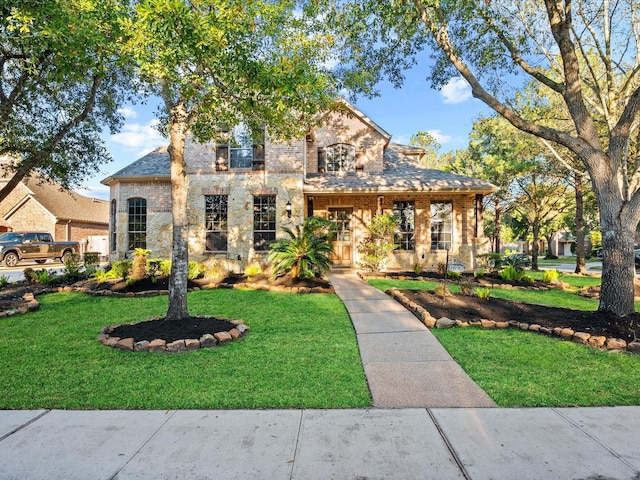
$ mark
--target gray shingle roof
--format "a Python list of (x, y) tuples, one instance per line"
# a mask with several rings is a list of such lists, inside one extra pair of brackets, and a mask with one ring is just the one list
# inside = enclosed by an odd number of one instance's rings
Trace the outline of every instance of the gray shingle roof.
[(170, 161), (167, 147), (163, 146), (158, 148), (130, 164), (112, 175), (101, 181), (104, 185), (109, 185), (116, 179), (148, 177), (156, 178), (165, 177), (170, 177)]
[(409, 156), (405, 153), (415, 153), (413, 147), (390, 143), (384, 154), (384, 171), (367, 173), (358, 172), (343, 175), (321, 174), (308, 174), (304, 187), (305, 193), (361, 193), (414, 191), (414, 192), (465, 191), (479, 193), (489, 193), (498, 189), (488, 182), (439, 170), (427, 168), (417, 163), (417, 156)]

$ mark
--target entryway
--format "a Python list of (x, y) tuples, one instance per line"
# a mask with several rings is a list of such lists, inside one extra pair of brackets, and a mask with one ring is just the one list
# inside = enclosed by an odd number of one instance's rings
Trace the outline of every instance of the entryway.
[(336, 227), (332, 242), (333, 250), (330, 256), (331, 263), (335, 266), (340, 266), (351, 267), (353, 264), (353, 253), (352, 230), (351, 221), (353, 208), (329, 208), (329, 220), (335, 223)]

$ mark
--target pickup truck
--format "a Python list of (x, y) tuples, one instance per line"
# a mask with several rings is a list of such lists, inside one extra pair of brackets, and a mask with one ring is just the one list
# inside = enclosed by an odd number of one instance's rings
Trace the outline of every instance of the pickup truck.
[(22, 260), (33, 260), (37, 263), (43, 263), (49, 259), (64, 261), (65, 257), (74, 254), (78, 254), (80, 250), (78, 242), (54, 242), (51, 234), (44, 232), (8, 232), (0, 235), (0, 258), (6, 267), (15, 267)]

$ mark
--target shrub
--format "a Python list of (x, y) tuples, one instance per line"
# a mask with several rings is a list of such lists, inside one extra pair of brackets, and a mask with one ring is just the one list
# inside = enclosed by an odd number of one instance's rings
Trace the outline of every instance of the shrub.
[(23, 275), (26, 281), (30, 283), (35, 283), (36, 281), (35, 277), (34, 276), (34, 271), (32, 268), (28, 267), (23, 270)]
[(482, 268), (476, 268), (478, 269), (474, 270), (474, 278), (480, 278), (484, 277), (485, 273), (485, 269), (481, 267)]
[(121, 278), (125, 280), (128, 278), (130, 269), (133, 263), (129, 260), (120, 260), (112, 263), (111, 270), (115, 278)]
[(416, 264), (414, 268), (414, 272), (416, 276), (420, 275), (421, 271), (422, 273), (422, 269), (421, 265), (417, 264)]
[(188, 269), (187, 276), (188, 280), (193, 280), (202, 277), (204, 273), (204, 269), (202, 267), (198, 262), (194, 261), (189, 261), (188, 264)]
[(101, 284), (105, 282), (111, 277), (110, 273), (105, 270), (99, 269), (96, 270), (96, 271), (91, 274), (91, 278), (95, 279), (98, 284)]
[(474, 287), (471, 285), (467, 283), (462, 283), (460, 285), (462, 295), (471, 296), (474, 294)]
[(260, 264), (255, 262), (252, 263), (247, 265), (244, 270), (244, 275), (247, 277), (248, 281), (251, 281), (253, 276), (260, 275), (263, 271), (263, 270)]
[(500, 271), (500, 275), (503, 280), (508, 281), (520, 281), (525, 274), (523, 270), (518, 270), (515, 266), (511, 265), (507, 265), (504, 269)]
[(332, 225), (330, 221), (317, 217), (307, 217), (302, 225), (298, 225), (292, 230), (286, 227), (282, 229), (290, 238), (274, 242), (270, 247), (269, 261), (273, 264), (273, 275), (279, 276), (289, 272), (296, 278), (310, 278), (324, 274), (330, 269), (330, 263), (329, 256), (332, 250), (329, 235)]
[(442, 282), (437, 284), (434, 290), (436, 295), (443, 296), (443, 297), (449, 295), (450, 293), (449, 287), (447, 283), (442, 283)]
[(100, 253), (98, 252), (85, 252), (83, 259), (85, 269), (89, 269), (91, 267), (96, 267), (99, 263), (99, 259)]
[(81, 278), (81, 272), (82, 264), (80, 255), (76, 254), (68, 254), (63, 257), (64, 269), (64, 277), (71, 280)]
[(542, 278), (543, 282), (548, 283), (552, 283), (550, 282), (557, 280), (560, 276), (560, 272), (557, 270), (553, 269), (551, 270), (546, 270), (543, 272), (543, 276)]
[(473, 291), (478, 298), (487, 300), (490, 298), (491, 294), (491, 290), (487, 288), (477, 288)]
[(462, 275), (461, 272), (453, 271), (448, 271), (447, 274), (448, 277), (453, 279), (457, 279), (461, 278)]
[(209, 258), (203, 262), (202, 265), (204, 269), (204, 277), (209, 279), (216, 280), (216, 281), (221, 280), (227, 276), (229, 272), (223, 263), (219, 261), (214, 258)]
[(48, 285), (53, 283), (57, 280), (57, 276), (55, 274), (51, 274), (49, 270), (42, 269), (32, 271), (32, 277), (34, 281), (43, 285)]
[(147, 259), (146, 270), (145, 272), (147, 276), (149, 276), (152, 280), (156, 278), (161, 272), (161, 265), (162, 259)]
[(533, 285), (535, 284), (535, 280), (532, 276), (525, 274), (520, 278), (520, 281), (524, 282), (528, 284)]
[(5, 275), (0, 275), (0, 288), (3, 288), (7, 286), (9, 279), (9, 277)]
[(139, 280), (143, 279), (146, 275), (147, 267), (147, 258), (151, 251), (151, 250), (140, 248), (135, 248), (132, 254), (134, 258), (131, 268), (131, 274), (134, 279)]
[(370, 235), (359, 243), (357, 250), (362, 254), (359, 263), (365, 269), (376, 272), (383, 269), (389, 254), (400, 246), (389, 241), (392, 236), (396, 231), (399, 223), (398, 218), (390, 214), (374, 215), (371, 222), (367, 227)]
[(446, 264), (443, 262), (441, 262), (437, 264), (437, 271), (439, 275), (444, 276), (446, 272)]

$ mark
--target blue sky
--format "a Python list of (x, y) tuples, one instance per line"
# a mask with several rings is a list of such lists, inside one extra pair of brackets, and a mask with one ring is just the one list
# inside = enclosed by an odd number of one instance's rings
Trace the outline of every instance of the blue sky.
[[(428, 71), (418, 66), (406, 73), (406, 79), (402, 88), (396, 90), (390, 83), (379, 84), (380, 96), (371, 99), (361, 98), (355, 102), (356, 107), (392, 135), (392, 141), (408, 145), (411, 136), (419, 131), (428, 131), (438, 140), (442, 147), (441, 152), (466, 148), (473, 121), (481, 114), (486, 115), (490, 114), (489, 108), (479, 101), (471, 97), (470, 87), (460, 78), (454, 78), (440, 91), (432, 89), (426, 78)], [(123, 108), (126, 120), (124, 127), (117, 135), (105, 135), (106, 145), (114, 161), (101, 167), (100, 172), (86, 181), (83, 188), (77, 191), (84, 195), (105, 199), (109, 198), (108, 188), (99, 182), (154, 149), (169, 143), (153, 128), (156, 121), (154, 116), (155, 104), (151, 102), (144, 105), (134, 105)]]

